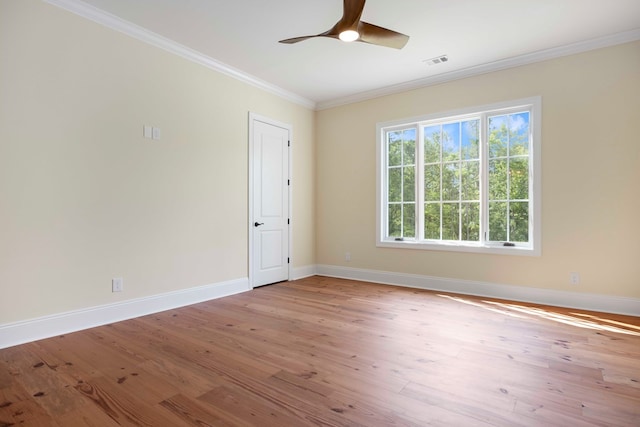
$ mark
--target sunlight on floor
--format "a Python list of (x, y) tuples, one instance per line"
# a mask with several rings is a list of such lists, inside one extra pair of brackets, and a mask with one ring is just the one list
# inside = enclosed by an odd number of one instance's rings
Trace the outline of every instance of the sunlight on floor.
[(533, 316), (581, 328), (625, 334), (629, 335), (640, 336), (640, 326), (633, 325), (588, 314), (574, 312), (567, 314), (552, 311), (548, 309), (515, 304), (484, 300), (482, 301), (475, 301), (461, 297), (440, 294), (437, 296), (469, 305), (476, 306), (494, 312), (512, 317), (523, 318), (527, 318), (526, 315)]

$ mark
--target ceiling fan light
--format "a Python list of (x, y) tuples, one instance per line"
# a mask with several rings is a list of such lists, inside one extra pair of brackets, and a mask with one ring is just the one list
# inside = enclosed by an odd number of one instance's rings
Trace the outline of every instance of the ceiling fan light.
[(352, 42), (358, 39), (360, 36), (358, 32), (353, 30), (348, 30), (341, 32), (339, 35), (339, 39), (345, 42)]

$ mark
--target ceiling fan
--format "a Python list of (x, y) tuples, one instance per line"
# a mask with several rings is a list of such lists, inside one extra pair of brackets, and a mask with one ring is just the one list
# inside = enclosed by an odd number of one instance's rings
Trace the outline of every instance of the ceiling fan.
[(409, 36), (399, 33), (395, 31), (367, 23), (360, 20), (365, 4), (366, 0), (344, 0), (343, 15), (341, 19), (329, 30), (316, 35), (304, 36), (281, 40), (280, 43), (291, 44), (295, 43), (316, 37), (327, 37), (341, 40), (347, 42), (357, 41), (377, 45), (398, 49), (402, 49), (409, 40)]

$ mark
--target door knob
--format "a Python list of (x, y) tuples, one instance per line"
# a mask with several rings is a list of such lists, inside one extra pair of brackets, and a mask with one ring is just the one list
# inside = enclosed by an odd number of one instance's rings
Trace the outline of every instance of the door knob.
[(264, 223), (260, 223), (256, 221), (254, 224), (254, 227), (258, 227), (259, 226), (264, 225)]

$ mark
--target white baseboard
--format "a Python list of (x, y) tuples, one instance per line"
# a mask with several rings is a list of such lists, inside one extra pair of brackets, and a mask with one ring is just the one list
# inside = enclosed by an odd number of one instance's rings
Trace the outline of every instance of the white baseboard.
[(317, 271), (318, 275), (392, 285), (446, 292), (502, 299), (601, 312), (640, 316), (640, 299), (605, 295), (573, 292), (471, 281), (371, 270), (350, 268), (338, 266), (324, 265), (317, 265)]
[(250, 290), (248, 278), (234, 280), (177, 291), (100, 306), (47, 316), (8, 324), (0, 325), (0, 349), (55, 336), (142, 316), (210, 300), (243, 292)]
[(292, 270), (292, 279), (290, 280), (297, 280), (312, 276), (317, 275), (317, 266), (313, 265), (309, 266), (306, 266), (294, 268)]
[[(318, 275), (430, 290), (511, 300), (571, 308), (636, 316), (640, 316), (640, 299), (516, 286), (408, 274), (325, 265), (297, 267), (292, 272), (293, 280)], [(69, 312), (8, 324), (0, 325), (0, 349), (38, 340), (185, 306), (243, 292), (250, 290), (248, 277), (194, 288)]]

